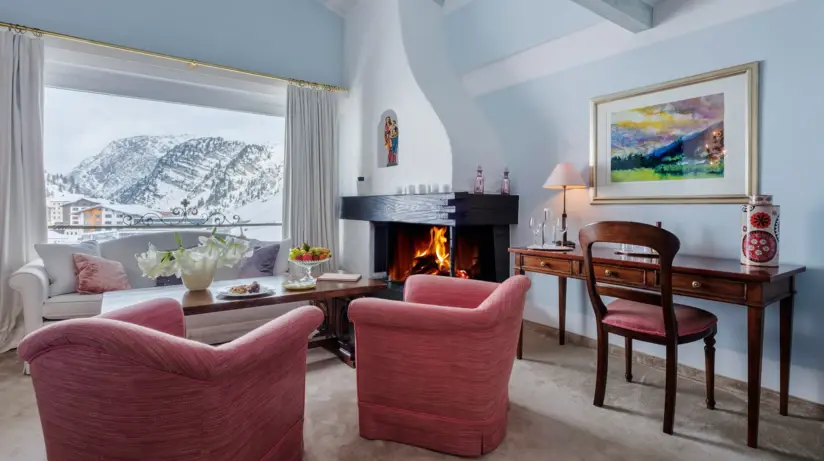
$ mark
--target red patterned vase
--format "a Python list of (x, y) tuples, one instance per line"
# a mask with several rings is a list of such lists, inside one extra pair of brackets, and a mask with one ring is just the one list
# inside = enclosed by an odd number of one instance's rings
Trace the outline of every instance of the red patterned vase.
[(772, 195), (756, 195), (750, 197), (749, 203), (742, 208), (741, 263), (746, 265), (774, 267), (779, 265), (779, 227), (780, 207), (772, 204)]

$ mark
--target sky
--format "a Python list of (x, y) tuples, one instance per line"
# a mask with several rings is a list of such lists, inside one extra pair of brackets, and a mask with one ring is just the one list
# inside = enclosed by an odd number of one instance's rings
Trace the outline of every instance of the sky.
[(45, 168), (50, 173), (68, 173), (83, 160), (99, 153), (112, 141), (126, 137), (142, 135), (171, 135), (218, 136), (228, 139), (260, 144), (278, 144), (283, 142), (285, 129), (284, 118), (278, 117), (170, 103), (52, 88), (46, 88), (45, 99), (45, 137), (44, 142)]

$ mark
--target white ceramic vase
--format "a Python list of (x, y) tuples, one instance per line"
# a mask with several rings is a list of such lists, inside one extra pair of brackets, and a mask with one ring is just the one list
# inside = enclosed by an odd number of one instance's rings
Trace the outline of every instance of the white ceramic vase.
[(189, 291), (202, 291), (208, 289), (211, 284), (212, 284), (217, 264), (217, 259), (213, 258), (204, 258), (203, 260), (193, 264), (189, 271), (183, 273), (181, 278), (182, 278), (183, 283)]
[(750, 202), (742, 207), (742, 223), (741, 254), (740, 258), (741, 264), (752, 266), (775, 267), (779, 265), (779, 243), (780, 207), (772, 204), (772, 195), (756, 195), (750, 197)]

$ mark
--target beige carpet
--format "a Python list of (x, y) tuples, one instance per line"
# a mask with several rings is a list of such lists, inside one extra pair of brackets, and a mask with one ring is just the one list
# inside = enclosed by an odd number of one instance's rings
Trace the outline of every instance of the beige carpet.
[[(623, 361), (614, 357), (611, 361), (605, 408), (596, 408), (591, 404), (594, 381), (594, 351), (574, 346), (557, 346), (555, 340), (530, 333), (524, 351), (528, 359), (516, 363), (511, 383), (511, 411), (507, 438), (498, 450), (482, 459), (515, 461), (580, 460), (824, 460), (824, 422), (809, 416), (780, 417), (776, 408), (763, 407), (760, 432), (762, 449), (752, 450), (746, 446), (746, 400), (744, 396), (717, 391), (718, 410), (705, 409), (703, 384), (680, 380), (674, 437), (661, 433), (664, 392), (662, 372), (636, 365), (634, 384), (623, 381)], [(364, 440), (358, 437), (355, 372), (322, 351), (311, 351), (307, 377), (307, 406), (305, 433), (306, 461), (448, 460), (457, 458), (394, 443)], [(13, 352), (0, 355), (0, 461), (42, 461), (45, 457), (35, 401), (29, 378), (20, 373), (21, 365)]]

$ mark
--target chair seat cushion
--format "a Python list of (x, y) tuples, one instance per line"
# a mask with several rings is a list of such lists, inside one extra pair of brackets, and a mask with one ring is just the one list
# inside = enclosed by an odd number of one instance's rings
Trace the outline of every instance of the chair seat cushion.
[[(617, 327), (638, 332), (660, 336), (666, 336), (662, 307), (623, 299), (619, 299), (607, 304), (607, 313), (603, 318), (603, 323)], [(717, 317), (710, 312), (690, 306), (675, 304), (674, 309), (678, 327), (678, 336), (685, 336), (705, 331), (717, 324)]]

